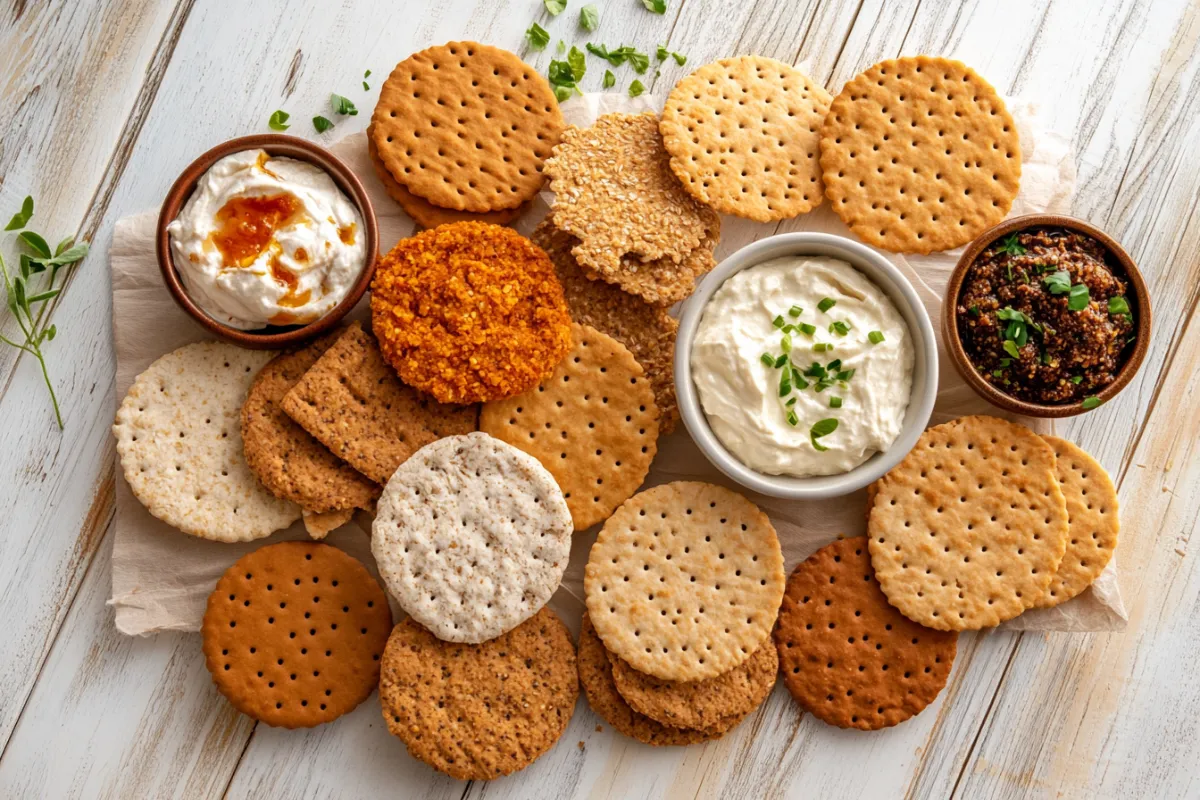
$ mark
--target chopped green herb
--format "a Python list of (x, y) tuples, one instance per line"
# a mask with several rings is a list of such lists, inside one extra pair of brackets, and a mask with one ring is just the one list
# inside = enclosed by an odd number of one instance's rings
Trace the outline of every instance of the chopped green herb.
[(1077, 385), (1081, 383), (1083, 379), (1083, 375), (1075, 375), (1069, 379), (1072, 383)]
[(534, 21), (524, 34), (531, 48), (535, 50), (543, 50), (548, 44), (550, 40), (550, 34), (541, 26)]
[(794, 304), (788, 311), (789, 316), (794, 317), (798, 317), (802, 314), (803, 310), (802, 308)]
[(781, 370), (778, 394), (781, 398), (788, 396), (792, 389), (790, 379), (790, 370)]
[(551, 60), (548, 72), (548, 81), (554, 89), (557, 98), (560, 103), (575, 93), (581, 93), (577, 86), (586, 72), (585, 56), (578, 48), (572, 47), (566, 61)]
[(880, 331), (876, 330), (868, 332), (868, 339), (871, 344), (879, 344), (885, 340), (884, 334)]
[(288, 122), (290, 114), (282, 110), (277, 110), (270, 115), (268, 125), (272, 130), (281, 131), (287, 130), (290, 126)]
[(786, 417), (788, 424), (792, 426), (797, 426), (799, 421), (797, 416), (794, 410), (789, 410)]
[(766, 367), (773, 367), (775, 364), (775, 360), (770, 354), (764, 353), (760, 356), (760, 360)]
[(825, 352), (832, 349), (832, 345), (828, 343), (815, 343), (812, 347), (813, 352)]
[(1003, 349), (1015, 359), (1020, 359), (1020, 353), (1018, 347), (1014, 341), (1010, 339), (1006, 339), (1003, 343)]
[(1004, 370), (1000, 369), (995, 369), (997, 370), (993, 370), (992, 375), (995, 377), (1000, 377), (1004, 374)]
[(790, 324), (785, 324), (781, 330), (786, 333), (791, 333), (796, 332), (800, 329), (795, 325), (788, 323)]
[(553, 16), (556, 16), (564, 11), (567, 6), (567, 0), (543, 0), (546, 11)]
[(831, 396), (829, 402), (829, 408), (842, 408), (842, 398), (837, 396)]
[(603, 77), (602, 88), (610, 88), (614, 86), (616, 81), (614, 73), (610, 70), (606, 70)]
[(1026, 248), (1018, 242), (1018, 234), (1014, 233), (1003, 239), (999, 248), (999, 252), (1011, 255), (1021, 255), (1027, 252)]
[(1042, 278), (1043, 282), (1052, 295), (1060, 295), (1068, 292), (1071, 286), (1070, 275), (1066, 270), (1058, 270)]
[(666, 10), (666, 0), (641, 0), (645, 8), (657, 14), (664, 14)]
[(312, 123), (315, 129), (319, 133), (323, 133), (335, 127), (334, 123), (325, 117), (319, 115), (312, 118)]
[(1103, 401), (1097, 396), (1089, 396), (1084, 399), (1081, 405), (1083, 409), (1088, 410), (1093, 409), (1101, 405)]
[(793, 382), (797, 390), (801, 391), (808, 388), (810, 384), (794, 370), (793, 373)]
[(785, 403), (785, 407), (789, 408), (795, 405), (798, 398), (792, 397)]
[(806, 376), (815, 378), (819, 380), (825, 379), (827, 374), (825, 368), (820, 365), (819, 363), (813, 362), (808, 369), (805, 370), (803, 374)]
[(20, 211), (13, 215), (4, 230), (7, 231), (18, 230), (24, 227), (32, 216), (34, 211), (34, 202), (32, 196), (27, 196), (24, 200)]
[(641, 53), (631, 46), (623, 45), (610, 51), (604, 44), (596, 45), (589, 42), (586, 46), (587, 51), (598, 57), (605, 59), (613, 66), (618, 67), (629, 61), (639, 74), (644, 74), (648, 67), (649, 57)]
[(1005, 338), (1016, 342), (1018, 347), (1025, 345), (1028, 337), (1028, 327), (1033, 326), (1037, 331), (1041, 328), (1027, 315), (1008, 306), (996, 312), (997, 319), (1007, 321), (1009, 323), (1004, 334)]
[(835, 372), (840, 369), (842, 363), (840, 359), (836, 359), (826, 364), (826, 370), (829, 372)]
[(1005, 265), (1006, 271), (1006, 276), (1008, 281), (1012, 282), (1014, 279), (1012, 268), (1010, 263)]
[(833, 298), (825, 297), (818, 304), (819, 311), (823, 313), (828, 311), (828, 310), (836, 305), (837, 301)]
[(599, 23), (599, 12), (594, 4), (587, 4), (580, 10), (579, 25), (588, 31), (595, 31)]
[(1048, 351), (1042, 351), (1040, 358), (1042, 364), (1048, 366), (1052, 365), (1052, 357)]
[(631, 66), (637, 74), (643, 74), (647, 71), (649, 64), (649, 56), (636, 51), (629, 54), (628, 59)]
[(829, 325), (829, 332), (842, 336), (847, 335), (851, 329), (850, 325), (844, 321), (835, 321)]
[(834, 432), (838, 427), (838, 420), (834, 418), (827, 418), (814, 423), (810, 429), (810, 440), (815, 450), (822, 451), (828, 450), (828, 448), (820, 444), (817, 440)]
[(362, 86), (364, 91), (370, 91), (370, 87), (366, 80), (362, 81)]
[(657, 46), (656, 55), (658, 60), (664, 60), (669, 57), (669, 51), (666, 46), (661, 44)]
[(1124, 296), (1114, 296), (1109, 298), (1108, 303), (1108, 310), (1111, 315), (1122, 315), (1131, 316), (1130, 307), (1127, 300)]
[(1012, 358), (1004, 357), (1000, 359), (999, 364), (1001, 368), (1006, 368), (1012, 364), (1013, 360)]
[(851, 368), (846, 370), (843, 370), (837, 373), (836, 378), (839, 381), (848, 381), (853, 378), (857, 368)]
[(363, 79), (369, 78), (373, 72), (369, 69), (367, 69), (364, 73), (363, 77), (365, 78)]
[(644, 85), (642, 84), (640, 80), (635, 79), (630, 85), (628, 91), (629, 97), (634, 98), (640, 96), (644, 93), (645, 89)]
[(783, 328), (786, 323), (782, 315), (778, 315), (773, 319), (772, 323), (775, 328)]
[(1072, 311), (1080, 311), (1088, 307), (1090, 303), (1090, 296), (1089, 287), (1085, 284), (1076, 284), (1071, 286), (1068, 303), (1068, 309)]
[(976, 318), (980, 318), (980, 311), (978, 307), (973, 305), (974, 306), (969, 307), (968, 311), (971, 317)]
[(805, 334), (811, 336), (816, 332), (816, 326), (806, 323), (801, 323), (798, 328)]
[(687, 56), (684, 55), (677, 52), (672, 52), (672, 58), (676, 61), (677, 65), (682, 66), (686, 64), (687, 60)]
[(775, 368), (781, 368), (786, 364), (788, 360), (788, 356), (785, 354), (781, 354), (780, 356), (776, 357), (773, 361), (771, 365)]
[(790, 353), (792, 346), (792, 341), (790, 336), (785, 334), (781, 339), (781, 348), (784, 353)]
[(354, 116), (358, 114), (358, 111), (354, 104), (347, 98), (334, 93), (330, 97), (331, 107), (335, 113), (341, 115)]
[(566, 42), (560, 39), (556, 45), (556, 54), (561, 55), (566, 52)]

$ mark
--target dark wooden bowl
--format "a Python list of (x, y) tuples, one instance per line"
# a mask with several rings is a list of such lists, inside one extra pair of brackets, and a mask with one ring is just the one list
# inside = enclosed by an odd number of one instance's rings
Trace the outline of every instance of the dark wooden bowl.
[[(317, 144), (295, 137), (276, 134), (263, 134), (234, 138), (206, 152), (189, 165), (171, 187), (162, 205), (156, 229), (156, 254), (164, 282), (176, 303), (205, 328), (219, 338), (248, 349), (282, 349), (295, 346), (333, 329), (361, 299), (371, 283), (378, 253), (378, 227), (370, 198), (356, 175), (339, 159)], [(324, 170), (357, 207), (363, 220), (366, 249), (366, 258), (362, 272), (345, 298), (325, 315), (305, 325), (293, 326), (269, 326), (258, 330), (244, 331), (223, 324), (205, 314), (190, 298), (173, 263), (167, 226), (176, 218), (202, 176), (218, 160), (233, 153), (260, 148), (272, 156), (281, 156), (308, 162)]]
[(1151, 300), (1141, 273), (1126, 251), (1112, 238), (1087, 222), (1067, 216), (1035, 214), (1011, 218), (987, 230), (969, 245), (960, 258), (949, 280), (942, 310), (942, 326), (945, 342), (955, 367), (972, 389), (990, 403), (1008, 411), (1039, 418), (1058, 418), (1072, 416), (1086, 412), (1081, 402), (1057, 405), (1046, 405), (1028, 402), (1004, 393), (981, 376), (968, 358), (959, 335), (956, 316), (957, 302), (967, 270), (990, 244), (1003, 236), (1032, 227), (1058, 227), (1088, 235), (1106, 247), (1117, 266), (1123, 271), (1132, 290), (1132, 303), (1136, 319), (1136, 331), (1133, 351), (1118, 372), (1116, 379), (1097, 394), (1103, 405), (1119, 393), (1132, 379), (1142, 364), (1148, 349), (1151, 331)]

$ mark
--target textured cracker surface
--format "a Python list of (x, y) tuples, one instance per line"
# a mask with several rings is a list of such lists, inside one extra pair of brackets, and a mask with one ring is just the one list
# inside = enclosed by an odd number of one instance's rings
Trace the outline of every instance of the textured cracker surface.
[(849, 81), (833, 101), (821, 131), (821, 164), (826, 194), (835, 212), (864, 242), (894, 252), (927, 253), (962, 246), (1005, 217), (1019, 188), (1021, 154), (1017, 131), (1003, 101), (983, 78), (961, 62), (949, 59), (918, 56), (880, 62)]
[(941, 630), (969, 630), (997, 625), (1031, 607), (1047, 588), (1062, 557), (1067, 539), (1067, 508), (1055, 475), (1055, 456), (1050, 446), (1026, 427), (989, 416), (969, 416), (927, 429), (911, 452), (880, 481), (868, 523), (869, 549), (876, 576), (888, 601), (912, 621)]
[(396, 626), (387, 644), (380, 683), (380, 698), (388, 730), (403, 741), (411, 754), (441, 772), (461, 780), (498, 778), (524, 768), (552, 747), (564, 732), (573, 713), (579, 692), (575, 650), (567, 628), (550, 609), (542, 609), (533, 617), (499, 638), (476, 645), (442, 642), (408, 618)]
[(657, 451), (658, 415), (651, 386), (631, 353), (616, 340), (590, 327), (572, 324), (573, 348), (548, 379), (526, 394), (482, 406), (479, 429), (535, 457), (548, 470), (562, 490), (573, 519), (575, 530), (583, 530), (607, 518), (641, 486)]
[(1064, 555), (1046, 592), (1035, 604), (1039, 607), (1052, 607), (1075, 597), (1092, 583), (1106, 567), (1116, 548), (1119, 531), (1118, 497), (1110, 477), (1101, 465), (1075, 444), (1057, 437), (1042, 435), (1043, 439), (1054, 449), (1056, 458), (1056, 476), (1065, 499), (1068, 519), (1068, 538)]
[(442, 437), (467, 433), (476, 429), (477, 407), (443, 404), (401, 383), (382, 357), (374, 339), (356, 322), (351, 325), (284, 397), (282, 407), (287, 414), (334, 453), (369, 478), (383, 485), (401, 464), (419, 448)]
[(643, 673), (669, 680), (699, 680), (713, 677), (739, 666), (768, 637), (775, 620), (785, 581), (780, 543), (767, 516), (745, 497), (719, 486), (697, 482), (674, 482), (643, 491), (623, 504), (603, 526), (591, 550), (585, 572), (586, 603), (591, 619), (607, 649)]
[(546, 79), (511, 52), (473, 42), (452, 42), (417, 52), (398, 64), (384, 83), (371, 121), (372, 138), (387, 169), (412, 193), (442, 208), (480, 212), (514, 208), (531, 199), (543, 185), (542, 165), (561, 135), (563, 122), (558, 103)]
[(827, 723), (838, 727), (875, 730), (895, 725), (917, 714), (936, 698), (948, 679), (956, 652), (958, 633), (931, 630), (909, 620), (890, 605), (873, 577), (866, 537), (857, 537), (829, 543), (798, 565), (789, 578), (774, 636), (786, 688), (803, 708)]
[(242, 406), (256, 374), (275, 353), (246, 350), (226, 343), (204, 342), (185, 346), (159, 358), (137, 377), (117, 411), (113, 430), (124, 475), (134, 495), (156, 517), (186, 533), (211, 540), (228, 542), (256, 540), (294, 523), (301, 516), (299, 506), (271, 495), (259, 482), (244, 460), (240, 420)]
[(302, 510), (302, 519), (306, 530), (311, 538), (315, 540), (322, 540), (331, 532), (346, 524), (353, 518), (354, 508), (348, 508), (319, 513)]
[(476, 644), (508, 632), (542, 608), (559, 585), (569, 557), (572, 528), (570, 513), (555, 479), (532, 457), (482, 432), (442, 439), (421, 449), (394, 473), (380, 499), (372, 536), (372, 550), (389, 592), (406, 612), (441, 640)]
[(380, 660), (393, 623), (384, 591), (361, 563), (333, 546), (310, 542), (286, 542), (265, 546), (239, 559), (225, 572), (209, 598), (201, 630), (207, 666), (219, 691), (240, 711), (267, 724), (288, 728), (311, 727), (346, 714), (369, 696), (379, 682)]
[(823, 198), (819, 157), (819, 131), (831, 101), (829, 94), (797, 69), (774, 59), (758, 56), (740, 56), (709, 63), (678, 82), (666, 100), (660, 127), (672, 169), (693, 197), (720, 212), (765, 222), (793, 217), (817, 207)]

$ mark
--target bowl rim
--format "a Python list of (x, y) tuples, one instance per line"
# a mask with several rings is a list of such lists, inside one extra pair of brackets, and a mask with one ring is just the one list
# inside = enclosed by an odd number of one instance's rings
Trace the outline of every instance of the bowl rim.
[[(172, 184), (161, 206), (155, 232), (155, 250), (162, 278), (174, 301), (198, 323), (211, 333), (228, 342), (251, 349), (281, 349), (305, 342), (334, 328), (357, 304), (368, 290), (375, 270), (379, 246), (378, 224), (372, 202), (360, 179), (342, 160), (320, 145), (297, 137), (278, 134), (256, 134), (230, 139), (208, 150), (192, 161)], [(190, 297), (174, 264), (167, 226), (177, 217), (201, 178), (216, 161), (234, 153), (261, 148), (272, 155), (292, 158), (310, 163), (326, 172), (356, 206), (363, 221), (366, 259), (358, 277), (346, 296), (332, 309), (320, 318), (306, 324), (281, 330), (266, 327), (267, 333), (240, 330), (224, 324), (207, 315)]]
[[(911, 283), (888, 258), (865, 245), (836, 234), (804, 231), (770, 235), (730, 253), (705, 279), (683, 307), (676, 341), (674, 375), (681, 417), (694, 442), (718, 471), (742, 486), (764, 495), (793, 500), (817, 500), (843, 496), (862, 488), (884, 475), (910, 452), (926, 428), (935, 403), (938, 386), (938, 349), (935, 331), (923, 303)], [(848, 261), (888, 295), (907, 322), (914, 341), (914, 372), (908, 407), (900, 434), (887, 450), (875, 454), (851, 470), (834, 475), (800, 477), (764, 474), (748, 467), (727, 450), (714, 433), (701, 406), (691, 376), (690, 350), (704, 310), (713, 294), (731, 275), (776, 257), (787, 255), (826, 255)], [(814, 247), (826, 249), (828, 253), (813, 252)]]
[(956, 323), (957, 303), (967, 271), (985, 249), (1002, 236), (1028, 228), (1045, 227), (1059, 227), (1086, 234), (1100, 242), (1124, 271), (1128, 282), (1132, 287), (1137, 310), (1134, 350), (1118, 372), (1115, 380), (1098, 392), (1101, 407), (1127, 386), (1140, 368), (1148, 351), (1152, 318), (1151, 299), (1143, 277), (1132, 258), (1112, 237), (1087, 221), (1065, 215), (1047, 214), (1029, 214), (1010, 218), (986, 230), (972, 241), (961, 254), (949, 278), (943, 300), (941, 327), (948, 352), (956, 370), (979, 396), (1001, 409), (1030, 417), (1048, 419), (1070, 417), (1092, 410), (1083, 408), (1082, 401), (1061, 405), (1038, 404), (1014, 397), (996, 388), (981, 376), (966, 354)]

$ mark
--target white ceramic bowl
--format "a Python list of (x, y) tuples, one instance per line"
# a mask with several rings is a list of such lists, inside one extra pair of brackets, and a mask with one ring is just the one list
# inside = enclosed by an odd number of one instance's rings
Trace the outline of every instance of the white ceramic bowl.
[[(843, 496), (866, 486), (890, 470), (912, 449), (925, 428), (933, 408), (938, 384), (938, 360), (935, 334), (928, 315), (911, 284), (886, 258), (864, 245), (836, 235), (810, 232), (795, 232), (768, 237), (740, 249), (721, 262), (683, 306), (675, 353), (675, 381), (682, 421), (702, 452), (722, 473), (748, 489), (770, 496), (791, 499), (821, 499)], [(695, 334), (711, 295), (733, 274), (772, 259), (789, 255), (829, 256), (841, 259), (851, 264), (887, 294), (907, 323), (914, 344), (914, 367), (911, 394), (901, 432), (892, 445), (845, 474), (801, 477), (763, 474), (744, 465), (725, 448), (710, 428), (691, 377), (691, 349)]]

